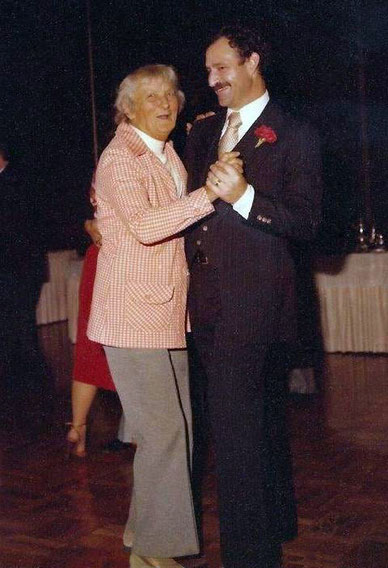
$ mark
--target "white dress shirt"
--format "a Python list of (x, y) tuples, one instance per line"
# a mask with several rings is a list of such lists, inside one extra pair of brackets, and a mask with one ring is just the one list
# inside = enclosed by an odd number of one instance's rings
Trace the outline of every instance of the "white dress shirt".
[[(262, 113), (264, 109), (269, 101), (269, 94), (267, 89), (263, 95), (239, 109), (240, 116), (242, 123), (238, 130), (238, 142), (243, 137), (252, 125)], [(236, 211), (246, 219), (248, 218), (253, 202), (255, 191), (252, 185), (248, 185), (246, 190), (242, 196), (233, 204), (233, 209)], [(229, 115), (237, 109), (228, 108), (225, 122), (221, 134), (221, 138), (227, 127)]]

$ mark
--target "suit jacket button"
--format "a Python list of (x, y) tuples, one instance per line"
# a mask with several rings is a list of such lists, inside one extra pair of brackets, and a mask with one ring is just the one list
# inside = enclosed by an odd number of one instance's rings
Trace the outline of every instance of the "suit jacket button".
[(208, 226), (206, 225), (205, 224), (202, 228), (202, 230), (206, 232), (208, 230)]
[(196, 243), (197, 246), (200, 246), (201, 244), (201, 240), (197, 240)]
[(267, 219), (267, 223), (270, 224), (271, 224), (272, 220), (271, 219)]
[(260, 222), (262, 220), (262, 216), (260, 215), (258, 215), (257, 218)]

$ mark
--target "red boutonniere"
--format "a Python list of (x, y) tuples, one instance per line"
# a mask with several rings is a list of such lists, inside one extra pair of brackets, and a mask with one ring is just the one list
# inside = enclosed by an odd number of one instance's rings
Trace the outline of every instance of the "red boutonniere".
[(266, 142), (272, 144), (277, 141), (277, 136), (274, 130), (270, 127), (263, 125), (259, 126), (254, 132), (255, 136), (259, 139), (255, 147), (257, 148)]

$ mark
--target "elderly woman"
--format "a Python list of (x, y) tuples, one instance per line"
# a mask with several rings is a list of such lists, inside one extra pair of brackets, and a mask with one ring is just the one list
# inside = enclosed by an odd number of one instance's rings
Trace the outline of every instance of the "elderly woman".
[[(186, 298), (188, 278), (183, 239), (178, 233), (214, 211), (212, 203), (217, 196), (204, 186), (185, 196), (186, 171), (167, 138), (175, 126), (178, 113), (183, 104), (184, 96), (179, 90), (177, 77), (172, 67), (161, 65), (150, 65), (140, 68), (126, 77), (120, 85), (115, 105), (118, 127), (115, 136), (101, 156), (96, 175), (97, 220), (102, 237), (102, 246), (99, 253), (88, 334), (89, 338), (104, 345), (110, 370), (122, 404), (126, 420), (137, 445), (134, 461), (134, 483), (128, 525), (134, 534), (130, 564), (132, 568), (150, 567), (171, 568), (180, 565), (171, 558), (198, 553), (198, 544), (190, 484), (191, 418), (188, 381), (188, 366), (185, 346)], [(234, 153), (228, 159), (241, 167)]]

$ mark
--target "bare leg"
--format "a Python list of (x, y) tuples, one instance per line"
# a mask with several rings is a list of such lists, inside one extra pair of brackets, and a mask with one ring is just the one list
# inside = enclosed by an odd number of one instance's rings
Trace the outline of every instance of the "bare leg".
[(97, 386), (76, 381), (72, 381), (72, 420), (71, 427), (67, 436), (68, 441), (73, 444), (72, 453), (80, 457), (84, 457), (86, 454), (85, 444), (86, 438), (86, 424), (89, 411), (97, 392), (98, 388)]

